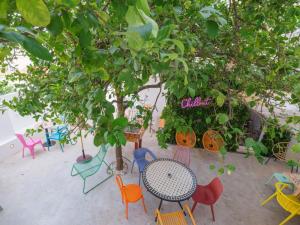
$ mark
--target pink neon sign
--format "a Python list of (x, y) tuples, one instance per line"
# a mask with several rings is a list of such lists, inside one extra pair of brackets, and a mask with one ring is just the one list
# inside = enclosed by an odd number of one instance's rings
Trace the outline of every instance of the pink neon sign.
[(199, 96), (194, 99), (190, 98), (186, 98), (181, 101), (181, 108), (191, 108), (203, 106), (207, 106), (210, 105), (212, 98), (210, 97), (207, 98), (202, 100)]

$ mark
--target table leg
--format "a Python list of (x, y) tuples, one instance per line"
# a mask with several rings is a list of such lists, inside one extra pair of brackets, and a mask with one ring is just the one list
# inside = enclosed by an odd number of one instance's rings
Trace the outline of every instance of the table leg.
[(139, 148), (142, 148), (142, 139), (139, 139)]
[(183, 211), (183, 212), (186, 217), (186, 214), (179, 200), (178, 203), (180, 207)]
[(138, 142), (134, 142), (135, 146), (135, 150), (137, 150), (139, 147), (139, 143)]
[[(158, 209), (160, 211), (162, 204), (163, 200), (161, 199)], [(157, 222), (157, 216), (155, 216), (155, 222)]]

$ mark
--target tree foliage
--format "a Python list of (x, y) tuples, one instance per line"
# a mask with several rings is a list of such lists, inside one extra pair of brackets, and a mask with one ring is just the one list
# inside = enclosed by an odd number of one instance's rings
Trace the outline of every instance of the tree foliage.
[[(9, 1), (5, 0), (0, 2), (0, 62), (4, 67), (11, 58), (14, 50), (19, 49), (31, 58), (33, 63), (26, 74), (17, 71), (6, 78), (14, 82), (20, 96), (5, 104), (24, 115), (33, 115), (37, 118), (53, 118), (60, 114), (65, 115), (67, 122), (76, 126), (87, 127), (89, 121), (95, 132), (95, 145), (107, 142), (120, 146), (125, 144), (123, 130), (126, 124), (123, 111), (134, 104), (138, 99), (138, 93), (147, 88), (159, 87), (163, 84), (168, 93), (179, 100), (185, 96), (193, 97), (204, 93), (213, 97), (219, 108), (226, 102), (231, 106), (242, 100), (241, 93), (251, 96), (256, 96), (258, 100), (252, 103), (262, 102), (272, 110), (271, 100), (275, 99), (281, 103), (287, 100), (297, 104), (300, 100), (299, 74), (295, 68), (299, 68), (299, 33), (295, 33), (299, 27), (299, 7), (296, 0), (237, 1), (233, 0), (226, 1), (194, 0), (185, 1), (179, 0), (105, 0), (101, 1), (68, 0), (23, 0)], [(230, 121), (234, 116), (230, 106), (228, 112), (214, 117), (225, 127), (230, 127)], [(188, 121), (182, 121), (174, 115), (173, 121), (186, 126)], [(157, 84), (147, 86), (149, 79), (155, 77)]]

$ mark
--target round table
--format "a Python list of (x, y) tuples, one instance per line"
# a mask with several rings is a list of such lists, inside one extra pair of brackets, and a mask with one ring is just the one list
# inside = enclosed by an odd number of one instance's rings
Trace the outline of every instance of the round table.
[(178, 202), (182, 210), (181, 201), (187, 200), (192, 196), (196, 189), (197, 183), (196, 177), (192, 170), (187, 167), (183, 164), (175, 160), (164, 158), (159, 158), (161, 159), (154, 160), (147, 164), (142, 174), (142, 178), (145, 186), (148, 191), (161, 200), (158, 209), (160, 210), (163, 201)]

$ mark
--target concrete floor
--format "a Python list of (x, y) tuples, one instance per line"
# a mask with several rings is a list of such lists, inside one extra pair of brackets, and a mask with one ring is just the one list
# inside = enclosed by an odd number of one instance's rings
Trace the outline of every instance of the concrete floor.
[[(0, 160), (0, 205), (4, 208), (0, 213), (0, 225), (129, 225), (135, 225), (154, 224), (154, 212), (160, 201), (144, 189), (145, 202), (148, 210), (147, 214), (144, 213), (141, 203), (129, 205), (129, 220), (125, 219), (124, 209), (118, 188), (113, 178), (109, 180), (86, 195), (82, 194), (82, 180), (78, 177), (71, 177), (70, 172), (73, 162), (80, 153), (80, 144), (74, 146), (66, 145), (64, 154), (60, 151), (58, 145), (54, 146), (50, 152), (37, 151), (36, 159), (32, 160), (29, 155), (22, 159), (20, 151)], [(245, 159), (243, 155), (230, 153), (225, 161), (236, 165), (237, 171), (230, 175), (221, 176), (225, 191), (215, 206), (216, 222), (213, 223), (210, 208), (203, 205), (198, 205), (194, 213), (197, 223), (203, 225), (213, 224), (217, 225), (272, 225), (279, 224), (288, 214), (274, 200), (264, 207), (259, 206), (261, 201), (273, 192), (273, 188), (264, 184), (274, 171), (287, 171), (286, 167), (279, 162), (270, 161), (268, 165), (262, 166), (252, 157)], [(191, 168), (195, 173), (200, 184), (207, 184), (216, 174), (208, 169), (211, 163), (220, 164), (218, 156), (196, 148), (192, 154)], [(154, 151), (160, 157), (172, 157), (174, 146), (170, 146), (168, 150), (161, 150), (156, 143), (155, 137), (146, 132), (143, 145)], [(97, 148), (92, 145), (92, 136), (85, 139), (86, 152), (93, 155), (97, 153)], [(138, 173), (135, 167), (133, 174), (126, 174), (123, 179), (124, 183), (138, 182)], [(178, 204), (165, 202), (162, 208), (163, 212), (178, 210)], [(132, 160), (133, 144), (128, 142), (123, 154)], [(106, 175), (103, 168), (95, 177), (91, 178), (91, 183)], [(110, 162), (114, 160), (114, 151), (112, 148), (105, 159)], [(300, 217), (296, 217), (288, 224), (293, 225), (300, 224)], [(192, 199), (187, 203), (192, 206)]]

